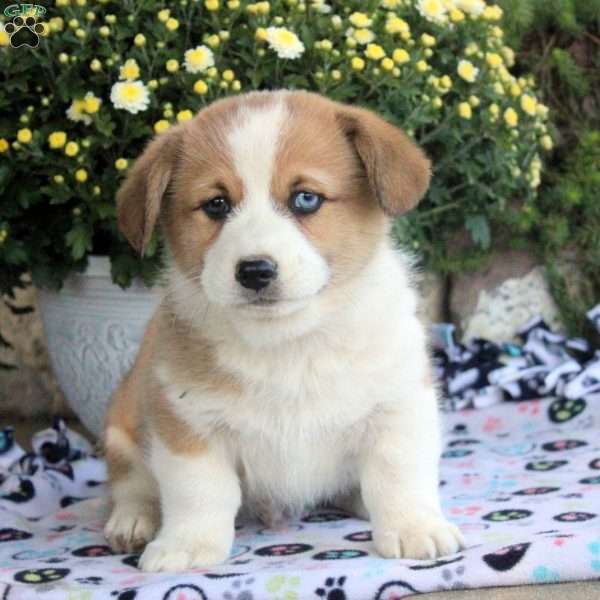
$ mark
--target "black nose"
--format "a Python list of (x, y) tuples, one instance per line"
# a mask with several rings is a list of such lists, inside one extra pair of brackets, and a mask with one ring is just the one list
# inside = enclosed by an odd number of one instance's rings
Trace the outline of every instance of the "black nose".
[(260, 258), (252, 260), (245, 260), (238, 262), (236, 270), (236, 280), (244, 287), (258, 291), (268, 286), (277, 276), (277, 265), (272, 260), (265, 258)]

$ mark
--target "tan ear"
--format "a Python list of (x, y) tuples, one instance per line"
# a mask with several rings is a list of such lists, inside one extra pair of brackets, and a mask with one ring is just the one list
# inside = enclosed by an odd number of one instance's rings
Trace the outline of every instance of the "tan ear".
[(422, 150), (417, 146), (399, 129), (369, 110), (349, 107), (342, 107), (337, 114), (337, 118), (345, 134), (354, 147), (364, 167), (371, 187), (380, 205), (387, 214), (397, 215), (405, 212), (415, 207), (427, 190), (429, 185), (431, 170), (430, 162)]
[(177, 157), (180, 141), (181, 127), (176, 127), (159, 135), (152, 140), (143, 153), (136, 161), (117, 193), (117, 203), (118, 225), (120, 230), (135, 250), (142, 254), (150, 240), (160, 212), (162, 201), (172, 176)]

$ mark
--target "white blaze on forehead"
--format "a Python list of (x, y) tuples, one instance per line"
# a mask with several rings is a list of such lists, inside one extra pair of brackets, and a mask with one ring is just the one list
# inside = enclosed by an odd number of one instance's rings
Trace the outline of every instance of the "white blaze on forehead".
[(289, 114), (284, 100), (285, 94), (279, 93), (265, 105), (257, 106), (242, 106), (238, 114), (237, 123), (227, 136), (227, 141), (232, 154), (236, 171), (243, 183), (244, 189), (244, 201), (249, 204), (259, 201), (268, 202), (278, 143), (282, 129)]

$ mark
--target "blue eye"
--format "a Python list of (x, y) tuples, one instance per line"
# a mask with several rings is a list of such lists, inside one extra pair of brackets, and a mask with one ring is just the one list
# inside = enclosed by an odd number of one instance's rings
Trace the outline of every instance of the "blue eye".
[(312, 192), (300, 191), (292, 194), (290, 201), (290, 208), (293, 213), (301, 215), (311, 214), (317, 211), (321, 206), (324, 200), (324, 198), (318, 194)]

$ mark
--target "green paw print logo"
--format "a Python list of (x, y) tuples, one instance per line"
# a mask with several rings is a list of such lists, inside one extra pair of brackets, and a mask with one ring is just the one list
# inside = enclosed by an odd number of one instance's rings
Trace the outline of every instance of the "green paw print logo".
[(272, 596), (272, 600), (297, 600), (298, 596), (297, 589), (300, 583), (300, 577), (286, 577), (282, 575), (271, 577), (266, 583), (266, 589)]
[(586, 401), (583, 399), (572, 400), (564, 398), (556, 399), (549, 407), (548, 414), (550, 420), (555, 423), (564, 423), (576, 417), (583, 412), (586, 406)]
[(495, 522), (501, 522), (517, 520), (526, 518), (531, 516), (532, 512), (524, 509), (520, 510), (516, 509), (508, 509), (504, 510), (499, 510), (491, 512), (481, 517), (485, 520)]
[(69, 569), (51, 568), (45, 568), (43, 569), (29, 569), (18, 572), (14, 575), (14, 580), (20, 583), (31, 584), (44, 584), (53, 582), (64, 578), (70, 573)]

